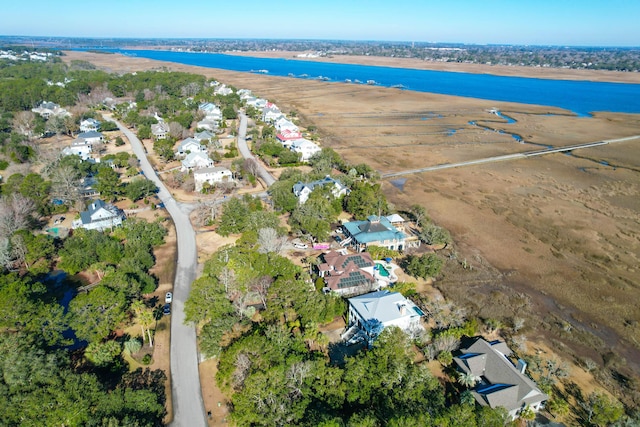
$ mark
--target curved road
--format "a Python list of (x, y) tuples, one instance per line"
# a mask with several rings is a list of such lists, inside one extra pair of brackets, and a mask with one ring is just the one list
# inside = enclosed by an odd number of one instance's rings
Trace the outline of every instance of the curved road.
[[(128, 139), (146, 177), (156, 184), (159, 189), (158, 196), (165, 206), (172, 218), (176, 228), (178, 251), (177, 269), (173, 292), (171, 331), (171, 375), (173, 412), (174, 416), (172, 425), (178, 427), (207, 427), (198, 370), (198, 354), (195, 327), (185, 325), (184, 304), (189, 295), (192, 282), (196, 278), (197, 254), (195, 234), (189, 218), (190, 207), (179, 203), (173, 198), (148, 161), (145, 150), (141, 142), (134, 133), (117, 121), (113, 120)], [(244, 130), (246, 134), (246, 121)]]
[(255, 160), (258, 166), (258, 173), (268, 189), (276, 180), (263, 166), (261, 162), (257, 161), (251, 153), (247, 145), (246, 141), (247, 121), (248, 121), (247, 117), (244, 113), (240, 112), (239, 114), (240, 120), (237, 142), (239, 153), (246, 159), (251, 159)]

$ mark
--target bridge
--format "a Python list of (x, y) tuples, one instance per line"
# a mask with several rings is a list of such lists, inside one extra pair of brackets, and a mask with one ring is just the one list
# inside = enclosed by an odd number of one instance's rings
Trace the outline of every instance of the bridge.
[(630, 141), (640, 139), (640, 135), (612, 139), (560, 147), (552, 147), (545, 149), (520, 153), (497, 156), (455, 163), (448, 163), (431, 166), (423, 168), (404, 171), (381, 174), (381, 178), (389, 178), (417, 173), (428, 172), (452, 168), (491, 163), (513, 160), (530, 158), (549, 154), (565, 152), (570, 152), (575, 150), (589, 148)]

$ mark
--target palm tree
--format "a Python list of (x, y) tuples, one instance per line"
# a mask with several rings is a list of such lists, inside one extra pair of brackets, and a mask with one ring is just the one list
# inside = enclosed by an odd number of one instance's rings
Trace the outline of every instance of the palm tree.
[[(143, 313), (146, 307), (144, 301), (142, 300), (137, 300), (132, 303), (130, 307), (131, 309), (134, 313), (137, 319), (140, 320), (141, 313)], [(145, 336), (145, 330), (144, 326), (141, 321), (140, 324), (142, 331), (142, 338), (144, 344)]]
[(142, 327), (146, 328), (149, 341), (150, 347), (153, 347), (153, 343), (152, 338), (150, 331), (150, 327), (154, 322), (155, 320), (152, 311), (146, 310), (140, 313), (139, 317), (139, 321)]
[(480, 379), (478, 376), (470, 372), (460, 373), (457, 379), (458, 383), (468, 388), (473, 388), (475, 385)]

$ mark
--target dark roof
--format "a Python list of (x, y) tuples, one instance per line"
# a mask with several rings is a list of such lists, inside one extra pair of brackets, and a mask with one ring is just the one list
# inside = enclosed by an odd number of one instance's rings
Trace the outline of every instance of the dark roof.
[(454, 361), (460, 370), (466, 373), (470, 373), (483, 379), (472, 392), (477, 401), (482, 405), (487, 405), (493, 408), (501, 406), (510, 411), (521, 408), (523, 406), (537, 403), (547, 400), (548, 396), (543, 393), (532, 380), (518, 370), (506, 356), (512, 352), (503, 341), (494, 341), (490, 343), (481, 338), (477, 338), (465, 348), (461, 348), (462, 355), (454, 357)]

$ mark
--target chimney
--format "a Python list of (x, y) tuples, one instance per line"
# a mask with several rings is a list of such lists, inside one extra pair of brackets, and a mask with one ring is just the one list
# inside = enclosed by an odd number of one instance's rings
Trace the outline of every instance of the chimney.
[(522, 359), (518, 359), (517, 365), (516, 367), (518, 371), (522, 374), (524, 374), (526, 370), (527, 366), (527, 363)]

